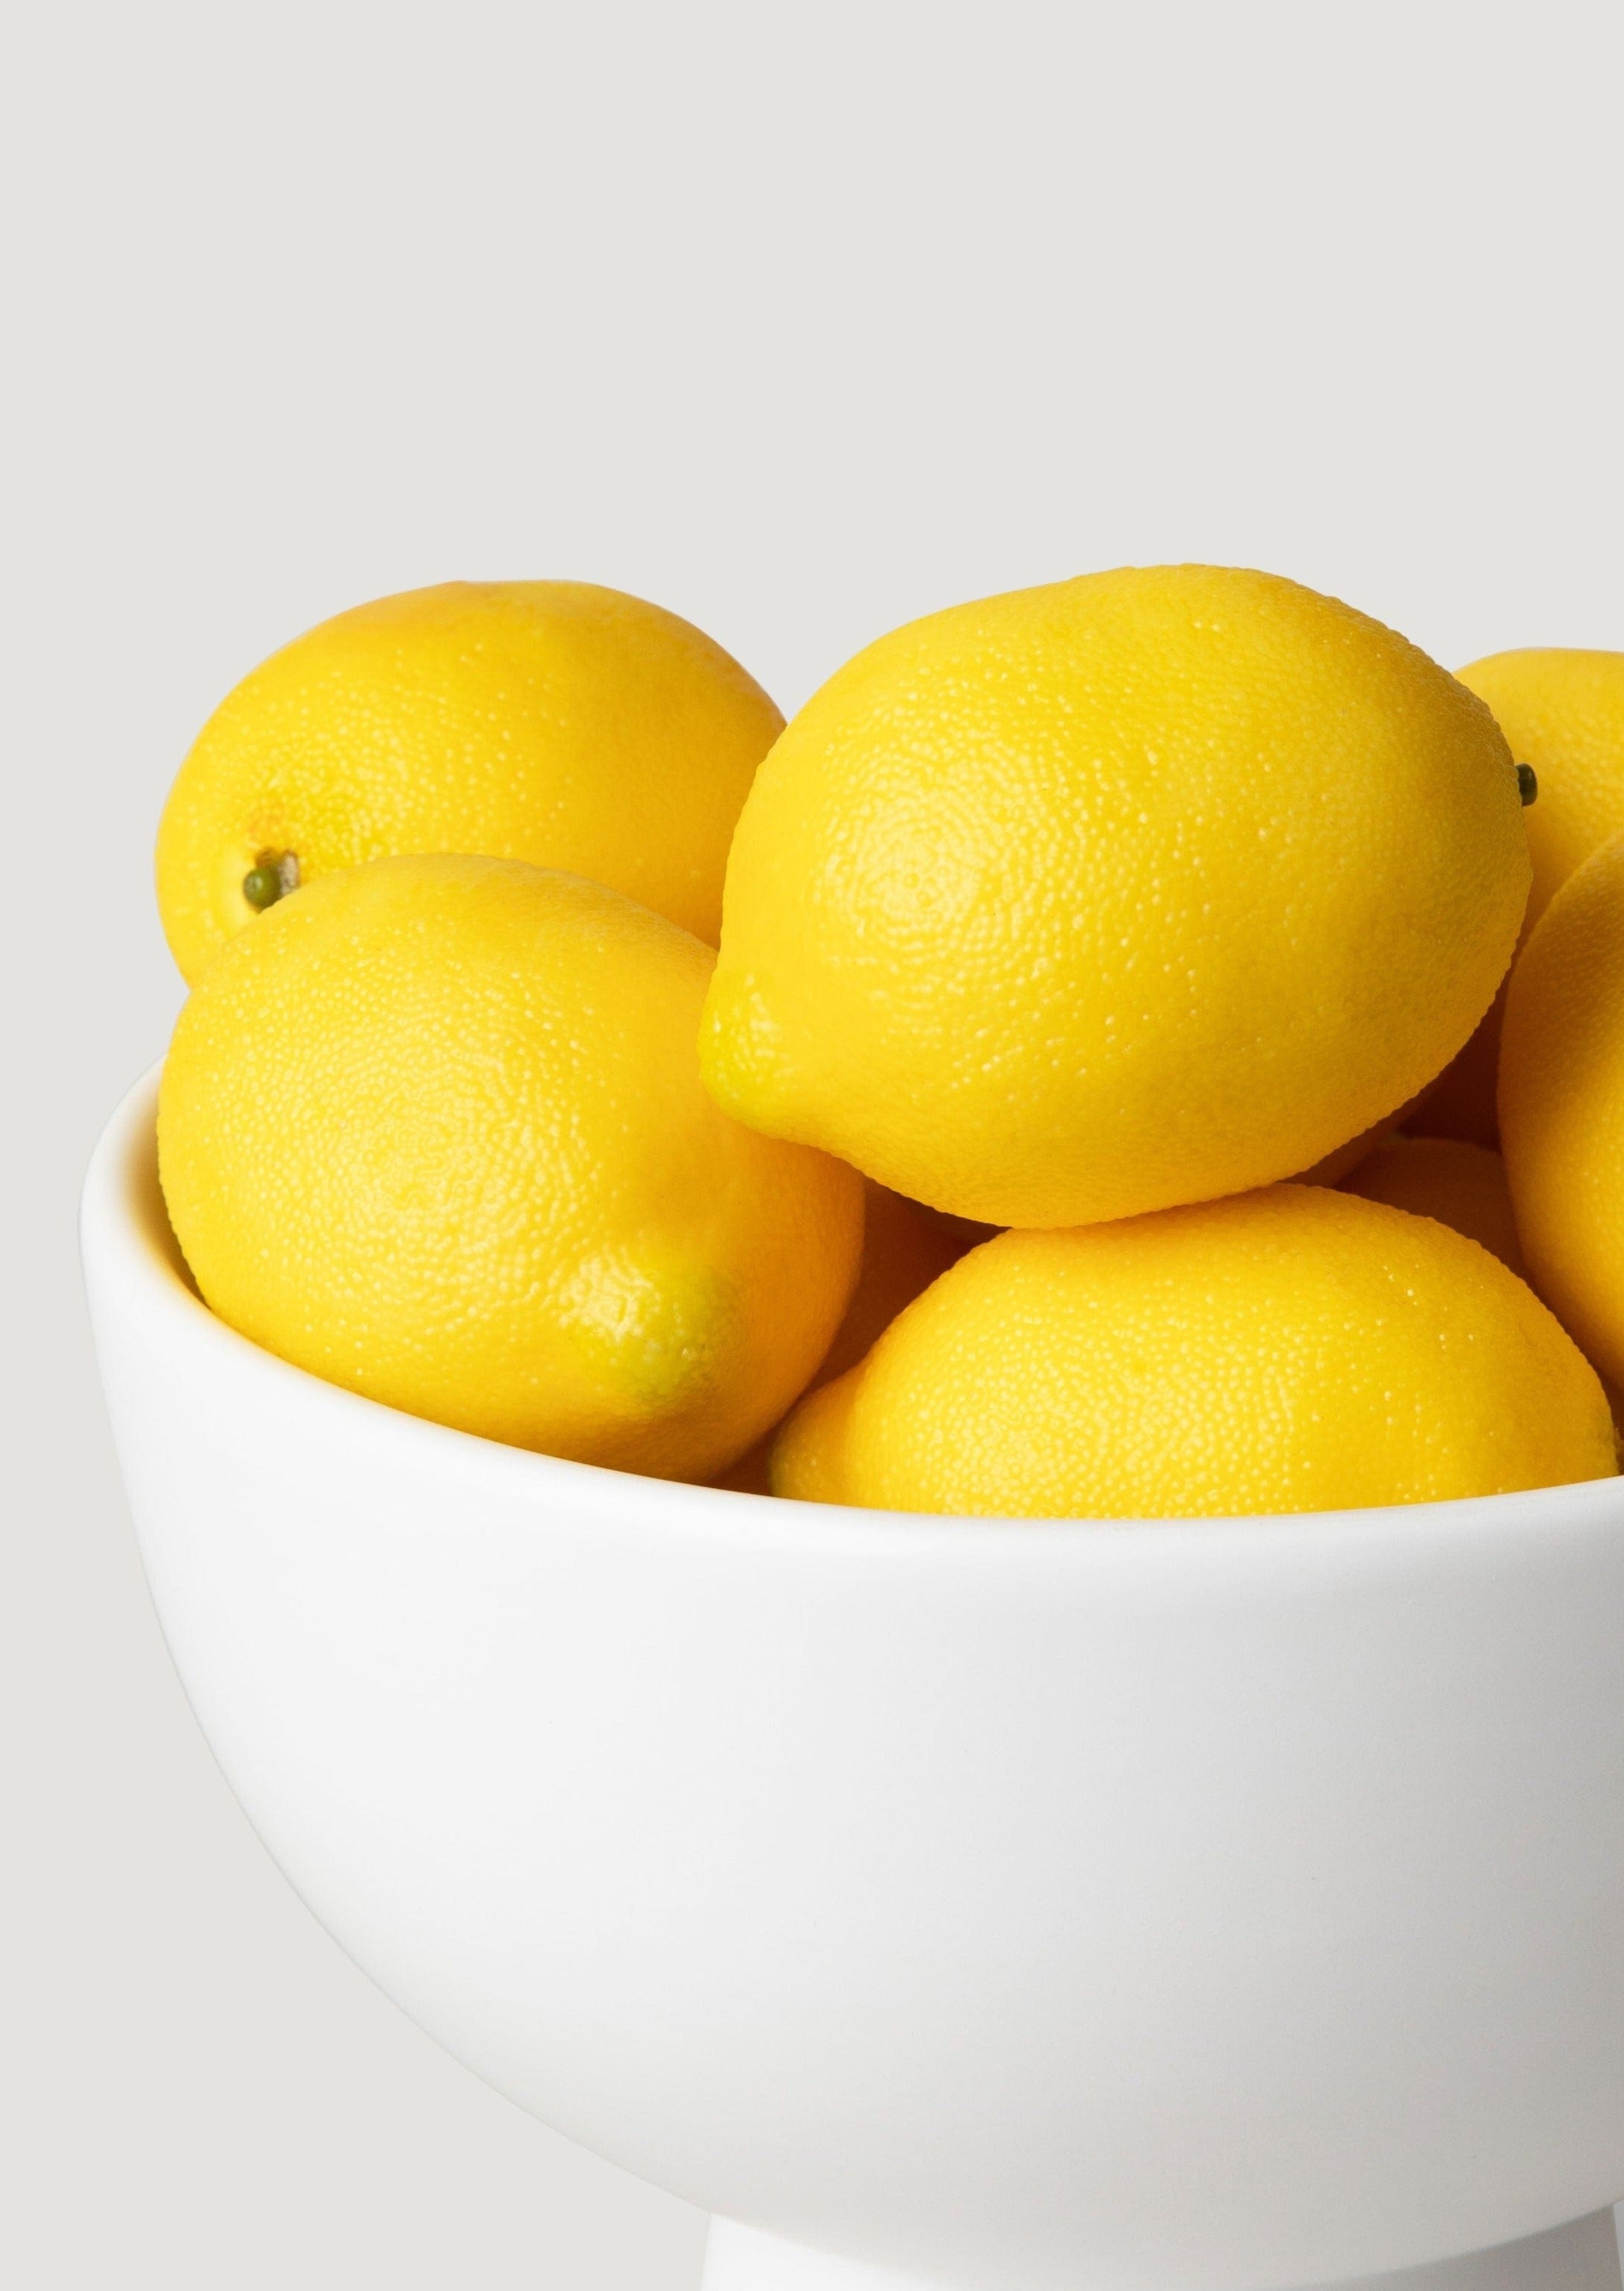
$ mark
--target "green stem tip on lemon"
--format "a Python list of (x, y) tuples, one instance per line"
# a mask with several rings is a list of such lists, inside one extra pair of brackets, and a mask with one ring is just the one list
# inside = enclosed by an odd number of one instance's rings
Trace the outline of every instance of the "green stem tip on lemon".
[(299, 886), (300, 876), (297, 855), (292, 852), (267, 852), (261, 853), (254, 865), (243, 878), (242, 893), (250, 906), (261, 912)]

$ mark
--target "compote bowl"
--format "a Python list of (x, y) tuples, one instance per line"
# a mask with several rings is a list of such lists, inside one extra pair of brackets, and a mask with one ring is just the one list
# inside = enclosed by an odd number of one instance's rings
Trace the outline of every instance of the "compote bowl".
[(1624, 2187), (1624, 1481), (1391, 1510), (1233, 1521), (998, 1523), (828, 1509), (635, 1477), (508, 1449), (398, 1414), (287, 1367), (214, 1320), (186, 1281), (156, 1186), (150, 1077), (116, 1113), (90, 1168), (83, 1208), (85, 1274), (115, 1434), (157, 1611), (197, 1715), (250, 1820), (318, 1917), (406, 2012), (488, 2081), (564, 2134), (715, 2214), (707, 2291), (1261, 2291), (1409, 2271), (1432, 2291), (1619, 2291), (1610, 2202)]

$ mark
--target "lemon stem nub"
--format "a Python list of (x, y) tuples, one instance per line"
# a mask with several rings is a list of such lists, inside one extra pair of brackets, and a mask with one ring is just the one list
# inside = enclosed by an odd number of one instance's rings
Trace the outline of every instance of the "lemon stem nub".
[(257, 911), (262, 912), (298, 886), (300, 879), (297, 856), (292, 852), (261, 852), (253, 867), (244, 877), (242, 888), (245, 901)]
[(1526, 808), (1536, 800), (1538, 793), (1538, 777), (1533, 767), (1519, 762), (1516, 766), (1517, 780), (1523, 805)]

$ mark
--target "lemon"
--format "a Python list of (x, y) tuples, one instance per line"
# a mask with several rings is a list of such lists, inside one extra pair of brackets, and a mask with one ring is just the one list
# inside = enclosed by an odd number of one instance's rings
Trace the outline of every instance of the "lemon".
[(1557, 891), (1521, 953), (1508, 991), (1500, 1060), (1499, 1115), (1507, 1172), (1523, 1245), (1535, 1283), (1603, 1373), (1616, 1386), (1624, 1385), (1624, 838), (1621, 834), (1591, 856)]
[[(846, 1314), (816, 1377), (816, 1384), (828, 1382), (858, 1363), (899, 1313), (969, 1250), (970, 1234), (918, 1204), (869, 1181), (865, 1183), (865, 1214), (863, 1255), (858, 1280)], [(977, 1230), (974, 1239), (987, 1237)]]
[(1420, 1092), (1379, 1121), (1335, 1149), (1309, 1168), (1291, 1174), (1290, 1182), (1335, 1186), (1361, 1165), (1382, 1142), (1391, 1137), (1422, 1104), (1430, 1102), (1431, 1088)]
[(1479, 1243), (1520, 1276), (1526, 1274), (1503, 1162), (1499, 1154), (1473, 1143), (1444, 1136), (1397, 1137), (1379, 1144), (1342, 1183), (1344, 1191), (1420, 1216), (1431, 1217)]
[(1564, 881), (1597, 848), (1624, 829), (1624, 652), (1568, 648), (1527, 648), (1486, 656), (1457, 671), (1460, 681), (1487, 702), (1517, 758), (1537, 774), (1538, 800), (1527, 811), (1526, 826), (1533, 872), (1525, 926), (1531, 929)]
[(1421, 1097), (1418, 1116), (1428, 1135), (1460, 1139), (1489, 1149), (1498, 1149), (1499, 1140), (1496, 1097), (1498, 1069), (1506, 987), (1504, 981), (1487, 1013), (1464, 1047)]
[[(967, 1230), (884, 1188), (864, 1181), (865, 1214), (860, 1272), (847, 1312), (808, 1388), (816, 1389), (859, 1362), (894, 1318), (984, 1234), (980, 1229)], [(745, 1492), (770, 1493), (767, 1466), (775, 1427), (711, 1483)]]
[(1286, 1186), (1089, 1229), (1008, 1233), (971, 1251), (899, 1316), (860, 1365), (800, 1405), (778, 1437), (771, 1479), (776, 1494), (908, 1511), (1010, 1516), (1141, 1517), (1270, 1514), (1417, 1502), (1605, 1476), (1616, 1468), (1609, 1407), (1596, 1375), (1534, 1293), (1483, 1250), (1436, 1222), (1324, 1188)]
[(205, 1300), (234, 1329), (299, 1366), (394, 1407), (489, 1437), (589, 1462), (681, 1477), (720, 1467), (775, 1422), (817, 1366), (845, 1310), (860, 1259), (864, 1193), (857, 1175), (818, 1153), (764, 1139), (720, 1113), (701, 1087), (694, 1043), (714, 954), (679, 928), (604, 886), (511, 861), (430, 856), (385, 860), (317, 880), (229, 943), (186, 1003), (164, 1070), (157, 1121), (161, 1180), (176, 1236)]
[[(1534, 772), (1539, 798), (1524, 814), (1533, 877), (1523, 931), (1530, 931), (1563, 881), (1592, 851), (1624, 828), (1624, 653), (1567, 648), (1528, 648), (1487, 656), (1458, 671), (1459, 679), (1489, 703), (1516, 756)], [(1504, 991), (1427, 1100), (1428, 1130), (1494, 1146), (1499, 1141), (1496, 1090)]]
[(292, 888), (378, 856), (435, 850), (509, 856), (578, 872), (611, 885), (714, 945), (728, 842), (756, 766), (783, 725), (777, 709), (739, 664), (697, 629), (659, 607), (604, 587), (564, 582), (454, 583), (384, 599), (327, 620), (271, 656), (235, 688), (208, 721), (181, 768), (163, 814), (156, 856), (160, 913), (177, 965), (190, 984), (227, 940)]
[(941, 612), (887, 636), (842, 668), (789, 725), (756, 776), (728, 859), (720, 958), (707, 1004), (701, 1059), (719, 1103), (760, 1130), (834, 1151), (881, 1183), (941, 1210), (999, 1225), (1057, 1227), (1241, 1191), (1304, 1170), (1395, 1110), (1453, 1056), (1488, 1005), (1512, 952), (1530, 879), (1517, 773), (1485, 706), (1402, 638), (1337, 602), (1266, 574), (1179, 566), (1097, 575)]

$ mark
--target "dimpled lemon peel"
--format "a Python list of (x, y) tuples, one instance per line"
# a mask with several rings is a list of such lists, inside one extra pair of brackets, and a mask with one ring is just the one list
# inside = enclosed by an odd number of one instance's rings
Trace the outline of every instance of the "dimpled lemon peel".
[(862, 1243), (863, 1186), (856, 1173), (816, 1151), (763, 1138), (722, 1114), (701, 1087), (694, 1043), (714, 954), (688, 933), (616, 892), (578, 877), (498, 859), (418, 856), (382, 860), (312, 882), (225, 947), (182, 1010), (162, 1078), (158, 1118), (159, 1171), (173, 1230), (206, 1303), (233, 1328), (295, 1364), (372, 1398), (462, 1429), (567, 1458), (656, 1475), (695, 1478), (724, 1466), (777, 1420), (825, 1354), (855, 1285)]
[(1343, 1190), (1414, 1214), (1434, 1218), (1489, 1250), (1521, 1278), (1527, 1276), (1502, 1157), (1496, 1152), (1470, 1142), (1446, 1137), (1403, 1136), (1381, 1142), (1341, 1183)]
[[(1533, 881), (1523, 926), (1524, 939), (1564, 881), (1595, 850), (1624, 829), (1624, 653), (1569, 648), (1525, 648), (1487, 656), (1457, 671), (1459, 679), (1489, 704), (1520, 763), (1532, 776), (1525, 819)], [(1489, 1146), (1498, 1146), (1497, 1076), (1504, 1009), (1504, 988), (1485, 1018), (1426, 1100), (1428, 1133), (1457, 1137)]]
[(1412, 1503), (1606, 1477), (1617, 1468), (1609, 1405), (1594, 1370), (1532, 1291), (1486, 1250), (1434, 1220), (1324, 1188), (1283, 1185), (1259, 1193), (1068, 1232), (1009, 1232), (971, 1251), (902, 1314), (859, 1366), (800, 1404), (778, 1435), (769, 1468), (777, 1495), (923, 1513), (1015, 1517), (1131, 1518), (1264, 1515)]
[(1445, 1065), (1488, 1007), (1514, 948), (1530, 880), (1520, 787), (1511, 752), (1484, 705), (1403, 639), (1343, 605), (1275, 576), (1201, 566), (1100, 574), (958, 607), (896, 631), (848, 662), (792, 721), (757, 774), (728, 858), (720, 957), (706, 1006), (701, 1062), (720, 1104), (766, 1133), (821, 1146), (935, 1209), (1001, 1226), (1065, 1227), (1246, 1190), (1301, 1171), (1391, 1114)]
[(1533, 873), (1524, 928), (1530, 931), (1562, 884), (1592, 853), (1624, 829), (1624, 652), (1535, 647), (1486, 656), (1457, 671), (1459, 680), (1488, 703), (1517, 760), (1535, 773), (1539, 800), (1528, 808), (1526, 825)]
[(1615, 1387), (1624, 1386), (1624, 834), (1589, 857), (1557, 890), (1518, 960), (1509, 987), (1499, 1062), (1499, 1108), (1506, 1170), (1519, 1231), (1532, 1279), (1600, 1371)]
[(1467, 1043), (1424, 1096), (1417, 1115), (1418, 1124), (1424, 1122), (1427, 1134), (1461, 1140), (1496, 1151), (1499, 1142), (1496, 1097), (1498, 1068), (1506, 986), (1504, 983), (1486, 1015)]
[[(882, 1187), (864, 1180), (865, 1210), (862, 1260), (858, 1279), (844, 1318), (808, 1389), (816, 1390), (859, 1362), (901, 1310), (985, 1234), (961, 1227)], [(768, 1494), (768, 1464), (773, 1435), (771, 1431), (711, 1483), (744, 1492)]]
[(632, 896), (714, 945), (728, 844), (756, 766), (783, 726), (778, 710), (743, 668), (699, 629), (650, 603), (592, 583), (543, 582), (449, 583), (380, 599), (327, 620), (270, 656), (227, 695), (183, 761), (160, 821), (156, 864), (160, 913), (173, 956), (189, 985), (230, 937), (293, 891), (329, 872), (390, 855), (446, 852), (506, 856), (582, 873)]

